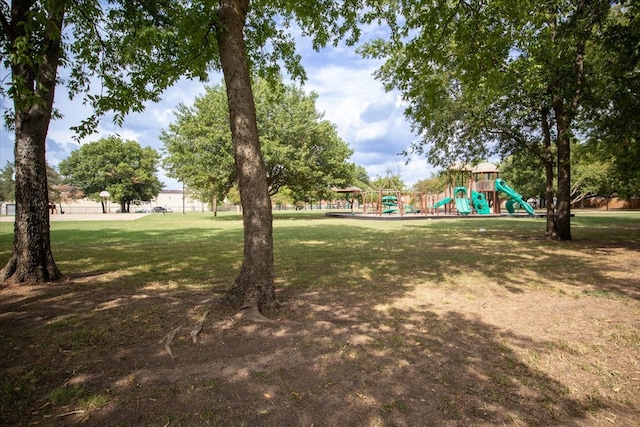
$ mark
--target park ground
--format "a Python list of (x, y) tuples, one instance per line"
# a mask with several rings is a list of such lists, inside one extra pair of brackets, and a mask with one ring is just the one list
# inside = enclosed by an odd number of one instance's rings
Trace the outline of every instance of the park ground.
[[(389, 222), (330, 219), (315, 214), (275, 215), (274, 228), (277, 286), (281, 308), (267, 314), (269, 323), (244, 319), (216, 302), (236, 275), (242, 255), (242, 222), (238, 216), (186, 215), (151, 215), (132, 221), (51, 222), (55, 258), (68, 277), (64, 283), (41, 286), (12, 286), (0, 291), (0, 425), (185, 426), (640, 426), (640, 212), (577, 214), (572, 223), (572, 243), (545, 242), (543, 219), (483, 219)], [(10, 256), (11, 224), (0, 224), (0, 262)], [(204, 317), (203, 328), (194, 344), (189, 332)], [(169, 347), (162, 339), (176, 330)]]

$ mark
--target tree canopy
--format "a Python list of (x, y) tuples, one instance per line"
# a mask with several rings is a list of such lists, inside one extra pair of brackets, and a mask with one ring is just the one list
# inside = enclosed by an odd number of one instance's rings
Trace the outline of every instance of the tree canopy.
[(615, 189), (620, 197), (640, 196), (640, 3), (632, 1), (623, 1), (615, 4), (594, 48), (594, 72), (601, 76), (599, 85), (591, 88), (586, 94), (594, 108), (584, 110), (582, 132), (587, 135), (589, 144), (599, 146), (594, 150), (604, 156), (611, 165), (608, 175), (615, 183)]
[(413, 185), (413, 190), (428, 193), (438, 193), (442, 192), (446, 187), (448, 182), (446, 173), (444, 171), (438, 174), (432, 173), (430, 178), (423, 179), (417, 182)]
[[(349, 183), (353, 178), (353, 165), (347, 162), (352, 151), (338, 135), (333, 124), (325, 120), (315, 105), (317, 94), (308, 95), (298, 86), (270, 83), (263, 79), (258, 79), (253, 86), (257, 113), (257, 121), (270, 195), (274, 195), (284, 187), (288, 188), (288, 194), (296, 201), (303, 201), (327, 194), (331, 186), (341, 186)], [(233, 154), (230, 131), (227, 126), (229, 118), (224, 85), (217, 85), (208, 88), (203, 96), (197, 97), (192, 107), (178, 106), (175, 121), (161, 135), (167, 155), (163, 161), (164, 166), (172, 176), (184, 182), (191, 189), (200, 194), (214, 194), (220, 199), (224, 198), (227, 192), (236, 181), (236, 176), (233, 166)]]
[(401, 175), (399, 171), (395, 171), (390, 168), (388, 168), (384, 177), (377, 175), (370, 183), (370, 189), (387, 189), (400, 190), (400, 191), (405, 189), (405, 185), (401, 178)]
[(130, 203), (136, 200), (149, 201), (156, 197), (163, 186), (156, 175), (160, 156), (155, 150), (149, 147), (142, 147), (135, 141), (127, 141), (114, 136), (110, 136), (81, 146), (78, 150), (73, 151), (69, 157), (60, 162), (59, 167), (61, 173), (65, 178), (66, 182), (80, 189), (85, 196), (97, 201), (101, 200), (100, 192), (107, 190), (111, 199), (120, 203), (122, 212), (129, 212)]

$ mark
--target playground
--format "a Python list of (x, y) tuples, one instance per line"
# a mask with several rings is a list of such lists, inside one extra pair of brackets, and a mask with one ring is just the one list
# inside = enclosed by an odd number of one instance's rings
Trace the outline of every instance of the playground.
[[(382, 188), (370, 191), (350, 192), (349, 212), (329, 212), (328, 216), (346, 216), (367, 219), (423, 219), (444, 218), (454, 216), (470, 217), (479, 216), (487, 217), (518, 216), (539, 216), (531, 205), (515, 190), (499, 177), (499, 172), (494, 164), (484, 162), (472, 167), (465, 165), (452, 166), (448, 171), (448, 183), (443, 191), (436, 193), (413, 191), (405, 191), (392, 188)], [(357, 198), (360, 209), (355, 208)]]

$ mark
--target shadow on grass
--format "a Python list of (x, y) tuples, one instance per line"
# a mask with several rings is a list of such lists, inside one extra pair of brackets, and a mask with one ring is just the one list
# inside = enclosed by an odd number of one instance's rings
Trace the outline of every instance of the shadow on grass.
[[(505, 341), (533, 352), (543, 352), (555, 343), (534, 340), (453, 311), (438, 314), (432, 307), (381, 310), (376, 307), (409, 294), (418, 283), (457, 289), (463, 280), (491, 281), (513, 293), (523, 293), (554, 280), (579, 287), (585, 276), (593, 287), (638, 299), (639, 279), (616, 279), (610, 275), (610, 264), (598, 251), (607, 248), (632, 249), (638, 240), (597, 243), (594, 239), (566, 245), (542, 241), (533, 236), (537, 225), (513, 223), (507, 227), (491, 222), (476, 222), (473, 226), (451, 223), (371, 227), (324, 220), (305, 224), (283, 221), (275, 230), (276, 273), (284, 309), (273, 314), (278, 323), (261, 325), (240, 323), (229, 329), (205, 332), (199, 345), (191, 345), (187, 330), (210, 304), (212, 296), (227, 289), (237, 273), (242, 252), (242, 229), (158, 229), (130, 234), (126, 228), (102, 230), (98, 240), (94, 231), (56, 231), (56, 261), (70, 272), (70, 283), (3, 292), (0, 302), (0, 373), (0, 424), (15, 425), (37, 422), (46, 425), (77, 422), (78, 418), (58, 419), (55, 415), (80, 407), (86, 412), (78, 417), (88, 425), (421, 425), (519, 424), (530, 425), (583, 425), (595, 412), (605, 409), (632, 415), (634, 409), (600, 396), (577, 399), (564, 383), (527, 364)], [(158, 340), (171, 329), (184, 326), (175, 343), (176, 359), (169, 358)], [(52, 392), (80, 386), (80, 395), (69, 393), (68, 401), (52, 400)], [(223, 319), (231, 313), (214, 312), (211, 321)]]

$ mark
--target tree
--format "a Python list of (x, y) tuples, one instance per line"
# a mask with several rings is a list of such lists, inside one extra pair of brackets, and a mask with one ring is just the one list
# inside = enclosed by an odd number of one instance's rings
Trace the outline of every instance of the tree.
[(203, 96), (196, 97), (193, 107), (187, 107), (183, 104), (178, 105), (175, 113), (176, 121), (170, 124), (168, 129), (161, 132), (160, 139), (163, 143), (166, 155), (163, 160), (163, 165), (169, 176), (181, 181), (192, 191), (197, 193), (205, 200), (223, 200), (236, 181), (233, 150), (229, 122), (229, 117), (226, 93), (223, 87), (217, 86), (212, 88), (208, 88)]
[(15, 168), (13, 163), (7, 162), (4, 167), (0, 171), (0, 201), (15, 201)]
[(59, 82), (58, 67), (65, 67), (68, 71), (65, 82), (70, 98), (82, 93), (91, 115), (74, 127), (80, 138), (92, 132), (103, 114), (113, 110), (115, 123), (121, 123), (126, 112), (143, 110), (145, 101), (158, 99), (161, 91), (183, 75), (205, 78), (208, 65), (215, 53), (208, 43), (210, 26), (193, 24), (204, 19), (200, 10), (171, 2), (159, 8), (156, 2), (130, 1), (113, 1), (104, 11), (102, 3), (96, 0), (50, 0), (46, 1), (14, 0), (0, 3), (0, 50), (5, 67), (11, 71), (11, 83), (0, 90), (13, 100), (13, 109), (6, 114), (6, 123), (15, 133), (15, 188), (16, 210), (12, 256), (0, 273), (0, 283), (54, 282), (62, 277), (51, 252), (48, 208), (49, 204), (45, 152), (45, 142), (50, 120), (61, 115), (54, 108), (54, 95)]
[(386, 177), (377, 176), (370, 184), (371, 188), (376, 189), (387, 189), (404, 190), (405, 186), (398, 171), (394, 172), (390, 168), (386, 170)]
[(417, 191), (428, 193), (438, 193), (443, 192), (446, 187), (447, 183), (447, 174), (445, 172), (438, 174), (432, 173), (430, 178), (424, 179), (417, 182), (413, 185), (413, 189)]
[[(311, 35), (315, 49), (344, 38), (352, 45), (359, 36), (359, 0), (348, 0), (341, 2), (241, 0), (174, 2), (150, 2), (139, 0), (114, 0), (103, 10), (98, 0), (53, 0), (42, 2), (15, 0), (12, 5), (0, 4), (1, 46), (3, 59), (12, 72), (12, 83), (8, 91), (15, 105), (10, 118), (16, 133), (16, 195), (17, 207), (14, 236), (14, 253), (0, 275), (2, 282), (49, 282), (61, 277), (51, 253), (46, 185), (45, 138), (49, 122), (54, 115), (53, 104), (58, 65), (69, 66), (69, 77), (66, 83), (71, 95), (82, 94), (94, 113), (75, 128), (81, 137), (91, 132), (104, 112), (115, 111), (115, 123), (121, 123), (126, 113), (141, 110), (147, 100), (156, 101), (164, 89), (183, 75), (205, 79), (210, 68), (222, 69), (226, 85), (236, 173), (242, 200), (245, 231), (244, 257), (239, 275), (227, 295), (227, 300), (237, 306), (267, 308), (276, 305), (273, 275), (272, 217), (264, 164), (260, 149), (251, 84), (251, 67), (265, 77), (278, 75), (282, 66), (295, 78), (305, 78), (289, 28), (296, 23), (304, 34)], [(92, 91), (90, 83), (93, 76), (101, 84)]]
[(94, 142), (85, 144), (77, 150), (73, 151), (69, 157), (60, 162), (59, 167), (61, 174), (65, 176), (65, 181), (77, 187), (88, 197), (97, 201), (103, 200), (99, 193), (105, 190), (109, 192), (111, 199), (117, 201), (120, 205), (121, 212), (129, 212), (130, 203), (135, 200), (149, 201), (156, 197), (162, 188), (162, 184), (156, 176), (160, 155), (153, 149), (149, 147), (141, 147), (136, 141), (126, 141), (112, 135)]
[[(50, 10), (45, 10), (32, 2), (12, 2), (11, 8), (3, 1), (0, 11), (2, 27), (1, 50), (5, 65), (11, 69), (12, 83), (9, 93), (14, 102), (14, 116), (11, 124), (15, 128), (16, 140), (14, 153), (15, 161), (15, 182), (16, 216), (14, 227), (13, 253), (7, 264), (0, 273), (0, 284), (10, 279), (17, 282), (45, 282), (58, 280), (61, 275), (53, 259), (50, 246), (45, 151), (45, 140), (49, 121), (53, 113), (53, 99), (56, 82), (56, 72), (58, 64), (62, 58), (61, 37), (65, 7), (60, 2), (50, 1)], [(33, 37), (31, 32), (37, 32), (39, 37)]]
[(352, 184), (364, 190), (369, 189), (370, 187), (370, 178), (366, 170), (362, 165), (354, 165), (355, 170), (354, 171), (354, 180)]
[(521, 151), (507, 157), (501, 162), (499, 168), (501, 176), (512, 188), (517, 188), (519, 192), (526, 197), (544, 197), (547, 186), (544, 168), (539, 157), (529, 152)]
[(608, 175), (613, 181), (617, 181), (615, 187), (620, 197), (628, 197), (640, 195), (640, 3), (631, 1), (623, 1), (616, 4), (605, 24), (598, 43), (594, 45), (595, 73), (602, 77), (599, 85), (593, 87), (585, 94), (593, 108), (587, 109), (584, 113), (583, 133), (588, 135), (589, 145), (599, 145), (596, 151), (603, 155), (611, 165)]
[[(306, 95), (302, 89), (292, 85), (285, 86), (281, 83), (271, 83), (259, 78), (254, 85), (254, 89), (261, 148), (264, 156), (269, 194), (273, 196), (284, 187), (288, 188), (289, 195), (297, 201), (307, 200), (310, 194), (326, 193), (332, 185), (343, 185), (351, 179), (352, 166), (346, 160), (352, 153), (347, 144), (339, 138), (333, 125), (322, 119), (323, 115), (317, 111), (315, 105), (317, 94)], [(233, 168), (233, 156), (230, 132), (226, 125), (229, 121), (224, 85), (218, 85), (207, 89), (203, 96), (196, 98), (193, 107), (178, 106), (175, 123), (171, 124), (168, 131), (163, 131), (160, 137), (168, 154), (163, 164), (173, 177), (180, 179), (190, 188), (202, 192), (212, 189), (219, 199), (224, 198), (237, 176)]]
[(354, 153), (345, 142), (338, 136), (335, 125), (323, 119), (323, 114), (317, 111), (315, 103), (317, 99), (317, 93), (306, 94), (301, 88), (292, 85), (284, 86), (274, 90), (274, 85), (259, 80), (255, 89), (258, 114), (258, 124), (266, 165), (270, 193), (274, 194), (285, 185), (290, 190), (295, 201), (307, 201), (315, 197), (327, 196), (332, 186), (344, 186), (353, 179), (354, 166), (346, 161)]
[(547, 236), (570, 241), (570, 144), (586, 86), (597, 83), (589, 73), (590, 65), (588, 52), (611, 8), (610, 2), (602, 0), (590, 2), (563, 0), (544, 2), (512, 0), (492, 0), (482, 2), (440, 1), (433, 7), (425, 7), (424, 2), (394, 2), (383, 3), (392, 30), (389, 39), (372, 41), (363, 51), (367, 55), (388, 59), (377, 74), (389, 87), (401, 90), (408, 104), (407, 113), (417, 133), (425, 137), (413, 149), (435, 155), (438, 162), (470, 161), (494, 152), (509, 154), (522, 150), (534, 150), (543, 163), (547, 180), (547, 200), (553, 197), (554, 158), (550, 156), (555, 153), (558, 204), (556, 212), (547, 211)]
[[(277, 306), (277, 300), (275, 296), (271, 205), (264, 162), (260, 148), (257, 124), (257, 117), (251, 84), (251, 75), (248, 59), (252, 58), (252, 65), (259, 69), (263, 77), (279, 75), (280, 68), (276, 59), (284, 58), (285, 69), (295, 77), (305, 77), (288, 28), (295, 21), (303, 33), (311, 36), (316, 49), (346, 37), (348, 44), (354, 44), (360, 34), (358, 27), (360, 0), (347, 0), (340, 2), (292, 1), (277, 2), (240, 0), (221, 0), (215, 13), (217, 47), (226, 87), (236, 172), (243, 211), (244, 229), (244, 247), (243, 260), (239, 275), (226, 295), (226, 301), (237, 307), (249, 307), (262, 310)], [(245, 44), (245, 33), (249, 42)]]

